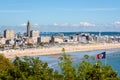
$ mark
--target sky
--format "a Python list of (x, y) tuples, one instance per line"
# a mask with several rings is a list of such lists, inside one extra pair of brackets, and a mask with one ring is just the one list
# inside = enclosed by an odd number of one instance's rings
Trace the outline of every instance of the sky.
[(97, 31), (101, 32), (105, 31), (110, 32), (114, 31), (115, 32), (119, 32), (120, 30), (120, 0), (0, 0), (0, 31), (2, 31), (6, 29), (12, 29), (16, 31), (14, 32), (25, 32), (26, 30), (26, 25), (29, 19), (31, 25), (31, 29), (36, 30), (38, 30), (42, 32), (81, 32), (92, 31), (97, 32)]

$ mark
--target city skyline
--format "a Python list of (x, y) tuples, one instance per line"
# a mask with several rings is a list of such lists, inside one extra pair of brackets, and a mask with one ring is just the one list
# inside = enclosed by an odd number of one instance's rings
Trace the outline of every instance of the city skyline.
[[(1, 4), (0, 11), (0, 19), (1, 17), (0, 26), (0, 31), (2, 31), (6, 29), (12, 29), (18, 32), (24, 31), (25, 33), (26, 29), (27, 21), (29, 20), (31, 24), (31, 29), (39, 30), (43, 32), (66, 32), (90, 31), (97, 31), (101, 32), (106, 31), (108, 32), (109, 31), (119, 32), (120, 30), (120, 4), (119, 6), (120, 1), (118, 0), (113, 0), (115, 1), (109, 0), (100, 0), (102, 1), (94, 0), (90, 0), (92, 1), (86, 0), (74, 0), (76, 1), (70, 0), (71, 1), (66, 0), (62, 0), (58, 1), (54, 0), (38, 0), (34, 1), (30, 0), (19, 0), (21, 1), (11, 0), (13, 1), (3, 0), (5, 1), (1, 1), (0, 6)], [(19, 27), (19, 31), (18, 29)]]

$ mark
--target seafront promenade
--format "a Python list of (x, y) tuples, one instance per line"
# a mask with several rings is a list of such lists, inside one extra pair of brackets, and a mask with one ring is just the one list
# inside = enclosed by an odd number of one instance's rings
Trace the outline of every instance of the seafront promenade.
[(120, 48), (120, 43), (115, 43), (117, 44), (111, 43), (101, 43), (97, 44), (95, 43), (93, 44), (86, 44), (82, 45), (84, 44), (78, 45), (71, 45), (57, 46), (58, 47), (55, 46), (47, 48), (36, 48), (21, 50), (14, 50), (4, 51), (0, 51), (0, 54), (4, 54), (5, 56), (6, 57), (10, 59), (11, 58), (13, 58), (17, 56), (17, 57), (28, 56), (36, 56), (45, 55), (58, 54), (62, 54), (62, 48), (65, 48), (65, 52), (69, 52), (84, 51), (99, 50), (105, 49), (103, 50), (108, 49)]

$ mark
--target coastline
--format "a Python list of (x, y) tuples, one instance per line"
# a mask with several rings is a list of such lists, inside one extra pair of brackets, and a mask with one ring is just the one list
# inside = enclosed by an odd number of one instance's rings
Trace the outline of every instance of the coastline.
[(65, 52), (72, 52), (83, 51), (87, 51), (100, 50), (111, 49), (120, 48), (120, 43), (98, 43), (100, 44), (95, 43), (93, 44), (88, 44), (82, 45), (84, 44), (78, 45), (68, 45), (56, 47), (54, 46), (55, 47), (45, 48), (36, 48), (30, 49), (20, 50), (16, 50), (4, 51), (0, 51), (0, 54), (2, 54), (7, 58), (12, 59), (10, 58), (15, 58), (17, 55), (17, 57), (30, 56), (34, 56), (49, 55), (58, 54), (62, 54), (62, 48), (65, 48)]

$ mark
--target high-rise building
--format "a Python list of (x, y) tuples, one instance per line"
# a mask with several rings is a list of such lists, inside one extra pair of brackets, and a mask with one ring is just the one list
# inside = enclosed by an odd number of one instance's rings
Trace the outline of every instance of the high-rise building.
[(27, 37), (30, 38), (30, 24), (28, 20), (27, 27)]
[(5, 30), (4, 33), (4, 37), (7, 39), (14, 39), (14, 31), (12, 30)]
[(34, 38), (38, 38), (39, 36), (39, 31), (37, 30), (32, 30), (30, 33), (30, 37)]

